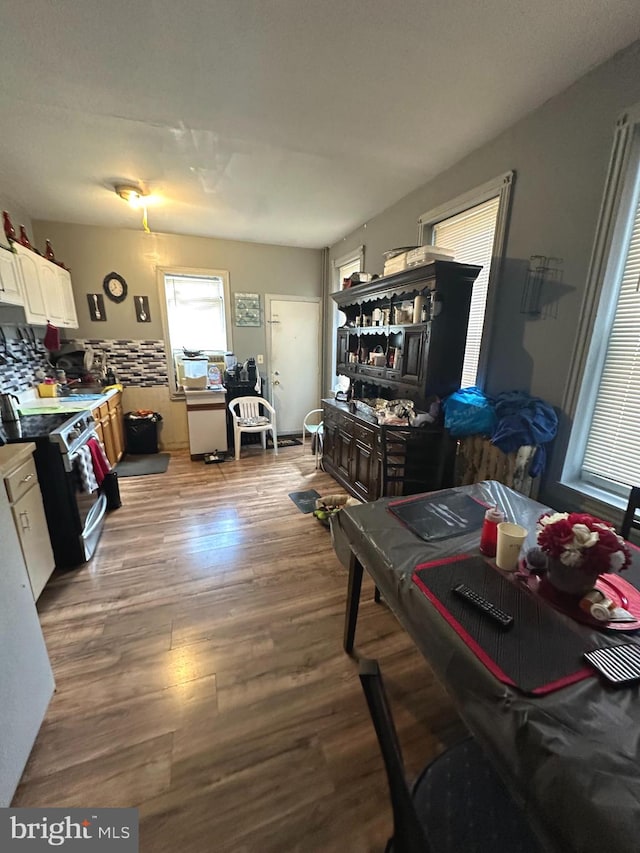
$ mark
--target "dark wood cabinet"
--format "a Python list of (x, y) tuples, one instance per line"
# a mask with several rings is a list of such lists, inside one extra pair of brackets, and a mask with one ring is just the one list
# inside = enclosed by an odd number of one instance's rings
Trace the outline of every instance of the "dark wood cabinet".
[[(326, 399), (323, 403), (324, 440), (323, 447), (323, 468), (329, 473), (354, 496), (364, 501), (373, 501), (382, 496), (383, 467), (382, 428), (368, 415), (362, 412), (352, 412), (349, 405)], [(449, 485), (453, 469), (453, 445), (443, 429), (436, 428), (411, 430), (417, 438), (407, 459), (407, 470), (411, 477), (412, 492), (434, 490)], [(388, 490), (388, 494), (403, 494), (403, 488), (396, 483)]]
[[(410, 399), (419, 409), (424, 407), (427, 399), (433, 396), (445, 397), (460, 387), (473, 283), (481, 270), (479, 266), (443, 261), (436, 262), (343, 290), (331, 296), (346, 316), (346, 324), (337, 331), (337, 373), (350, 376), (356, 397), (383, 397), (387, 399)], [(426, 307), (424, 322), (412, 324), (414, 300), (418, 297)]]
[[(334, 293), (333, 298), (346, 317), (346, 324), (337, 331), (337, 373), (349, 376), (354, 399), (376, 398), (411, 400), (417, 412), (427, 408), (429, 398), (447, 396), (460, 387), (472, 289), (481, 267), (437, 260), (431, 264)], [(324, 400), (324, 429), (323, 464), (325, 469), (353, 495), (364, 501), (377, 500), (385, 490), (388, 494), (402, 494), (439, 489), (452, 484), (454, 448), (443, 427), (437, 425), (411, 430), (400, 476), (390, 477), (383, 467), (390, 455), (381, 444), (390, 434), (362, 407)], [(412, 323), (415, 297), (426, 306), (425, 319), (421, 314), (419, 323)]]

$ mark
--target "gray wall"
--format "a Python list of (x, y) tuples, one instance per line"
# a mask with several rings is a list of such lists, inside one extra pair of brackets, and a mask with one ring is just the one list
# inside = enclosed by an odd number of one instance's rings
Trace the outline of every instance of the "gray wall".
[[(504, 269), (498, 288), (487, 387), (493, 393), (510, 389), (523, 389), (561, 408), (573, 348), (616, 120), (624, 109), (640, 100), (640, 42), (636, 42), (493, 140), (332, 246), (332, 259), (363, 243), (366, 247), (365, 266), (367, 271), (382, 273), (382, 252), (393, 247), (414, 244), (417, 237), (417, 218), (421, 214), (511, 169), (516, 171)], [(564, 258), (564, 281), (558, 288), (547, 288), (546, 296), (557, 317), (533, 320), (519, 313), (521, 295), (529, 256), (537, 254)], [(556, 441), (548, 480), (558, 479), (569, 424), (563, 416), (563, 435)], [(429, 133), (438, 132), (436, 121)]]
[[(72, 336), (79, 338), (134, 339), (159, 339), (163, 338), (155, 267), (183, 267), (229, 270), (231, 292), (274, 293), (292, 295), (317, 296), (321, 294), (321, 251), (197, 237), (145, 233), (141, 230), (128, 230), (43, 221), (34, 221), (34, 228), (39, 246), (50, 238), (57, 258), (70, 267), (80, 327)], [(128, 298), (118, 305), (105, 299), (107, 322), (92, 322), (89, 318), (87, 293), (102, 292), (102, 280), (112, 270), (124, 277), (128, 284)], [(264, 322), (260, 327), (232, 327), (233, 347), (236, 354), (243, 359), (266, 350)], [(152, 322), (143, 324), (136, 322), (133, 295), (148, 296)]]

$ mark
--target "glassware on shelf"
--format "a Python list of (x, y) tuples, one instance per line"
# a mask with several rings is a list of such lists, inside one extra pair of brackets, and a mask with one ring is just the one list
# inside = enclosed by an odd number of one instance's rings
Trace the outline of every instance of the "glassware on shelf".
[(51, 245), (50, 240), (47, 239), (46, 241), (44, 257), (51, 261), (55, 261), (55, 255), (53, 249)]

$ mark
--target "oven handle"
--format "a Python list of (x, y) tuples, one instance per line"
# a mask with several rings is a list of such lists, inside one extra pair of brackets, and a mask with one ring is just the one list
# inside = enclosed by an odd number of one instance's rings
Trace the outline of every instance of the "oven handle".
[(83, 531), (82, 536), (86, 539), (90, 537), (95, 530), (101, 523), (106, 513), (107, 505), (107, 500), (105, 494), (100, 494), (99, 498), (91, 509), (87, 518), (87, 525)]

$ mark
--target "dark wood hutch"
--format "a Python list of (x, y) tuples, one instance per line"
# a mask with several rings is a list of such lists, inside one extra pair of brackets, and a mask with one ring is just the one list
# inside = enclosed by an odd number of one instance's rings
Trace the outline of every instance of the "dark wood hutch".
[[(339, 403), (334, 400), (323, 400), (325, 437), (323, 455), (323, 467), (352, 494), (363, 500), (374, 500), (381, 496), (383, 479), (382, 431), (377, 422), (357, 401), (370, 398), (413, 401), (416, 412), (427, 410), (430, 399), (445, 397), (460, 387), (472, 290), (481, 267), (445, 261), (435, 261), (430, 264), (354, 286), (333, 294), (333, 298), (346, 318), (337, 332), (337, 374), (351, 378), (351, 403)], [(413, 479), (411, 492), (447, 487), (452, 474), (454, 449), (441, 424), (418, 428), (434, 464), (424, 464), (424, 455), (420, 462), (423, 476)]]

